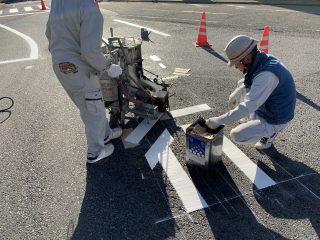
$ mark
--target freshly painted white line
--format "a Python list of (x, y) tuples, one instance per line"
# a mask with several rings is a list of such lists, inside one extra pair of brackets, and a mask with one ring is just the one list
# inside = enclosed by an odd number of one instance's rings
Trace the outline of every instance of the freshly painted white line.
[(35, 10), (31, 7), (24, 7), (24, 9), (26, 12)]
[[(206, 12), (206, 15), (231, 15), (227, 13), (218, 13)], [(199, 11), (183, 11), (181, 12), (188, 13), (197, 13), (201, 14), (203, 12)]]
[(161, 59), (155, 55), (150, 56), (151, 59), (156, 62), (157, 61), (161, 61)]
[(0, 27), (1, 27), (19, 36), (25, 40), (29, 45), (30, 47), (30, 54), (29, 58), (18, 59), (5, 61), (0, 61), (0, 64), (4, 64), (9, 63), (18, 62), (30, 60), (38, 59), (38, 47), (36, 43), (35, 43), (33, 39), (32, 39), (28, 36), (16, 30), (1, 24), (0, 23)]
[(159, 66), (164, 69), (167, 67), (164, 65), (165, 64), (160, 63), (159, 62)]
[[(257, 188), (262, 189), (276, 184), (276, 182), (272, 179), (255, 164), (233, 143), (226, 137), (224, 135), (223, 144), (223, 151), (226, 156), (249, 178), (253, 184), (255, 184)], [(180, 126), (183, 130), (185, 132), (186, 132), (186, 128), (191, 124), (188, 124)]]
[(183, 204), (185, 208), (188, 213), (204, 208), (208, 207), (208, 205), (199, 192), (182, 167), (172, 151), (169, 146), (173, 139), (167, 129), (166, 129), (156, 141), (148, 151), (145, 156), (152, 170), (158, 161), (161, 164), (163, 169), (166, 173), (172, 185), (175, 189)]
[[(139, 143), (142, 139), (149, 131), (162, 116), (164, 114), (159, 114), (158, 118), (155, 120), (145, 119), (129, 134), (125, 140), (127, 142), (134, 144), (139, 144)], [(187, 115), (192, 114), (198, 112), (209, 110), (210, 108), (209, 106), (205, 104), (201, 104), (201, 105), (194, 106), (182, 109), (176, 110), (170, 112), (173, 118)]]
[(125, 140), (127, 142), (134, 144), (139, 144), (139, 143), (142, 139), (149, 131), (155, 124), (160, 118), (162, 115), (163, 114), (159, 114), (158, 118), (155, 120), (145, 119), (129, 134)]
[(174, 118), (191, 114), (198, 112), (209, 110), (212, 109), (206, 104), (200, 104), (202, 105), (198, 105), (190, 107), (189, 107), (182, 109), (175, 110), (170, 112), (173, 118)]
[(18, 9), (16, 8), (12, 8), (14, 9), (9, 9), (9, 13), (17, 13), (18, 11)]
[(171, 36), (170, 35), (159, 31), (154, 29), (143, 26), (128, 22), (116, 19), (113, 21), (125, 24), (131, 26), (139, 28), (145, 28), (145, 29), (153, 32), (154, 33), (167, 37)]
[(228, 158), (250, 179), (252, 183), (256, 185), (257, 188), (262, 189), (276, 184), (276, 182), (272, 179), (263, 171), (246, 156), (241, 150), (226, 137), (224, 135), (223, 151)]

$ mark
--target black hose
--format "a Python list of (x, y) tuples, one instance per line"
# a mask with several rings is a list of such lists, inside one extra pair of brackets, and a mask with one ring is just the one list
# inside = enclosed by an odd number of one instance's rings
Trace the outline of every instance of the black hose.
[(12, 109), (12, 107), (14, 104), (14, 102), (12, 98), (8, 97), (2, 97), (1, 96), (0, 101), (4, 99), (9, 99), (10, 103), (9, 106), (3, 109), (0, 109), (0, 113), (3, 112), (7, 112), (11, 107)]

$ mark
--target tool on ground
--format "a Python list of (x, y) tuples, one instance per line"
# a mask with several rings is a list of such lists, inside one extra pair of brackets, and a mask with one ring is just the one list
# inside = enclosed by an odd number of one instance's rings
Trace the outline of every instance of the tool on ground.
[[(165, 112), (169, 107), (169, 97), (168, 90), (169, 84), (166, 83), (155, 74), (143, 68), (142, 62), (143, 62), (141, 49), (142, 41), (140, 38), (128, 37), (111, 37), (107, 39), (102, 39), (102, 49), (106, 57), (110, 57), (113, 59), (113, 63), (120, 65), (123, 71), (119, 78), (111, 78), (105, 71), (100, 77), (100, 81), (106, 108), (110, 108), (110, 113), (117, 117), (120, 125), (124, 125), (124, 120), (128, 113), (132, 113), (136, 117), (152, 119), (157, 119), (160, 112)], [(152, 75), (155, 78), (151, 79), (144, 75), (144, 71)]]
[(215, 129), (211, 129), (206, 126), (206, 122), (201, 116), (196, 121), (187, 128), (186, 133), (186, 160), (189, 165), (193, 166), (197, 166), (203, 169), (208, 170), (212, 170), (217, 163), (221, 161), (222, 157), (223, 133), (223, 125)]

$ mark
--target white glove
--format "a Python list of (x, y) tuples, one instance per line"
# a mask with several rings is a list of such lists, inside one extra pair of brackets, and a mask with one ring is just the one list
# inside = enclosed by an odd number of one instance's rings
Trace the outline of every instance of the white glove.
[(228, 102), (228, 106), (230, 110), (231, 110), (238, 106), (239, 105), (241, 101), (244, 97), (246, 93), (246, 90), (244, 86), (242, 86), (237, 88), (230, 94)]
[(206, 124), (209, 128), (214, 129), (218, 128), (218, 127), (222, 125), (218, 123), (218, 118), (216, 117), (211, 117), (213, 118), (208, 118), (210, 119), (206, 120)]
[(108, 76), (111, 78), (115, 78), (121, 75), (122, 74), (122, 70), (120, 66), (115, 64), (111, 64), (111, 65), (107, 70)]

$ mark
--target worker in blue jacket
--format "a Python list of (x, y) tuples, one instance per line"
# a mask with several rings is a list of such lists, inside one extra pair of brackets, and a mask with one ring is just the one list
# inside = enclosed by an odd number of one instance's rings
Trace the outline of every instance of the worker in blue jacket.
[(237, 143), (242, 144), (255, 144), (256, 149), (265, 149), (270, 148), (278, 133), (284, 130), (294, 117), (294, 113), (296, 102), (296, 90), (294, 80), (290, 72), (276, 57), (260, 52), (257, 48), (258, 41), (248, 36), (240, 35), (233, 38), (226, 46), (225, 51), (228, 58), (228, 67), (234, 66), (246, 76), (238, 82), (238, 86), (229, 97), (229, 105), (230, 111), (218, 117), (209, 118), (206, 122), (207, 126), (214, 129), (221, 125), (225, 125), (240, 121), (242, 123), (230, 131), (230, 138)]

